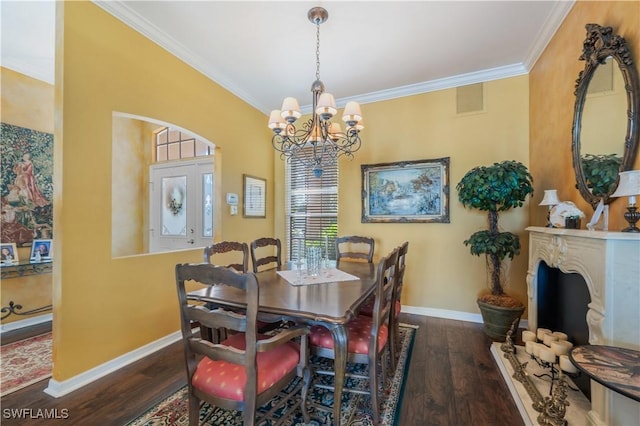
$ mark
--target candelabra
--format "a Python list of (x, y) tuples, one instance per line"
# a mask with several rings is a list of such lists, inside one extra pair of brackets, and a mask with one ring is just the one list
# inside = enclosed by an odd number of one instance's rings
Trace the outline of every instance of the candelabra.
[[(529, 353), (532, 359), (540, 366), (550, 370), (550, 374), (544, 373), (540, 375), (534, 374), (537, 378), (546, 375), (551, 378), (551, 384), (548, 396), (543, 397), (531, 379), (526, 369), (528, 362), (520, 363), (516, 355), (516, 348), (513, 342), (513, 336), (518, 328), (519, 318), (513, 322), (501, 348), (504, 353), (504, 357), (509, 360), (514, 370), (514, 378), (522, 383), (527, 392), (533, 401), (532, 407), (539, 413), (537, 420), (540, 425), (561, 426), (566, 426), (568, 422), (564, 419), (566, 408), (569, 404), (567, 400), (567, 388), (575, 390), (566, 381), (567, 376), (572, 376), (571, 367), (576, 370), (567, 358), (570, 365), (566, 365), (561, 361), (565, 358), (560, 358), (560, 371), (556, 366), (555, 359), (556, 353), (549, 351), (554, 357), (552, 362), (550, 356), (544, 353), (542, 358), (538, 355), (534, 355), (533, 351)], [(523, 336), (529, 338), (533, 335), (534, 339), (538, 334), (528, 331)], [(541, 344), (528, 339), (525, 343)], [(557, 342), (561, 341), (548, 337), (548, 341)], [(563, 333), (557, 333), (555, 338), (562, 337)], [(554, 335), (548, 329), (544, 334)], [(558, 351), (563, 350), (557, 347)]]

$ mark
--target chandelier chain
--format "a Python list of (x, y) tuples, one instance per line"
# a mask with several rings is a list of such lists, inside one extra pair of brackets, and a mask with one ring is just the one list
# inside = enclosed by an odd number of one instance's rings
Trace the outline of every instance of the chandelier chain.
[(320, 80), (320, 25), (318, 22), (316, 25), (316, 80)]

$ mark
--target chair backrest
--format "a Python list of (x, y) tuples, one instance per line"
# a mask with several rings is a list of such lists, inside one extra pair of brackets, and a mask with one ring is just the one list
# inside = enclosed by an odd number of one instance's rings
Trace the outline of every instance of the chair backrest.
[[(371, 332), (371, 336), (377, 336), (379, 328), (384, 324), (389, 325), (390, 316), (393, 309), (393, 294), (397, 276), (396, 270), (399, 248), (395, 248), (389, 255), (380, 260), (377, 267), (376, 280), (375, 300), (372, 314), (372, 323), (373, 327)], [(376, 344), (377, 340), (372, 338), (371, 344)]]
[(236, 261), (232, 263), (225, 265), (240, 272), (248, 272), (249, 250), (248, 244), (243, 242), (224, 241), (205, 247), (204, 250), (204, 262), (209, 263), (213, 263), (211, 259), (213, 255), (218, 254), (232, 253), (236, 254), (240, 253), (241, 257), (241, 261)]
[(281, 250), (281, 242), (278, 238), (262, 237), (251, 242), (250, 246), (253, 270), (253, 272), (258, 272), (262, 270), (275, 268), (280, 269), (282, 265)]
[[(257, 385), (256, 357), (257, 349), (256, 343), (257, 339), (256, 322), (258, 309), (259, 287), (255, 273), (237, 273), (234, 269), (202, 263), (204, 264), (182, 264), (176, 265), (175, 271), (181, 318), (181, 328), (183, 339), (190, 391), (193, 392), (191, 381), (196, 369), (197, 364), (201, 357), (205, 356), (215, 361), (220, 360), (245, 366), (247, 380), (246, 387), (246, 395), (256, 395)], [(210, 286), (226, 285), (234, 287), (246, 293), (246, 311), (241, 314), (216, 307), (212, 309), (202, 305), (189, 303), (185, 286), (186, 281), (191, 281)], [(199, 333), (193, 331), (191, 326), (193, 322), (197, 322), (202, 326), (214, 329), (221, 328), (245, 333), (246, 341), (246, 348), (242, 351), (223, 345), (215, 345), (208, 341), (201, 338)], [(213, 400), (215, 405), (223, 406), (228, 405), (228, 401)]]
[(398, 249), (398, 254), (396, 272), (396, 284), (394, 290), (393, 300), (395, 305), (395, 302), (400, 302), (401, 295), (403, 286), (403, 280), (405, 269), (406, 256), (408, 251), (408, 241), (405, 241)]
[(361, 236), (342, 236), (335, 239), (336, 258), (337, 262), (344, 259), (352, 259), (365, 260), (369, 263), (373, 263), (373, 259), (375, 246), (375, 242), (373, 238)]

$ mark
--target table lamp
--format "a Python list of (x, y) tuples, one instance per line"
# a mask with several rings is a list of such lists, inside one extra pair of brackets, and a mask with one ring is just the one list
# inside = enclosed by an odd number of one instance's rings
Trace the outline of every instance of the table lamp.
[(640, 228), (636, 227), (636, 223), (640, 218), (640, 212), (637, 211), (636, 202), (636, 196), (640, 195), (640, 170), (623, 171), (619, 173), (619, 182), (616, 190), (610, 197), (619, 197), (628, 196), (629, 198), (627, 210), (624, 215), (625, 220), (629, 223), (629, 227), (622, 230), (622, 232), (640, 232)]
[(557, 190), (553, 189), (554, 190), (545, 190), (543, 199), (539, 205), (544, 206), (548, 206), (547, 221), (547, 227), (553, 227), (553, 225), (550, 221), (550, 213), (552, 208), (556, 205), (560, 203), (557, 194)]

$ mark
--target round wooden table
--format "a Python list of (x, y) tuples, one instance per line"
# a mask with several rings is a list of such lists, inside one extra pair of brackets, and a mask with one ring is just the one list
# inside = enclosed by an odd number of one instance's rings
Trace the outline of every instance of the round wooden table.
[(575, 347), (569, 352), (569, 357), (573, 364), (581, 371), (597, 382), (610, 389), (634, 400), (640, 402), (640, 351), (631, 349), (600, 345), (584, 345)]

